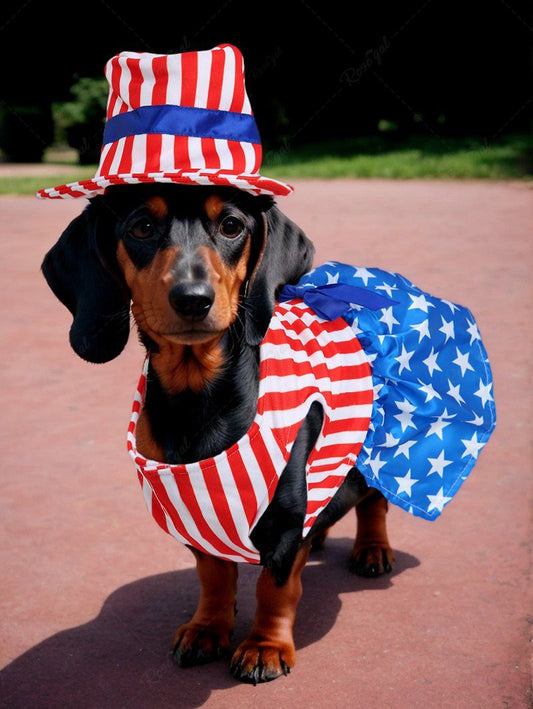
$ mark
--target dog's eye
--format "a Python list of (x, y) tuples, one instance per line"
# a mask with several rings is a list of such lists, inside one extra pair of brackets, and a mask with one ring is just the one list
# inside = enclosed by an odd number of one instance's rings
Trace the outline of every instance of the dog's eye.
[(135, 222), (129, 232), (134, 236), (139, 239), (145, 239), (149, 238), (153, 235), (155, 230), (153, 224), (150, 219), (144, 217)]
[(234, 217), (228, 216), (222, 220), (220, 227), (220, 232), (225, 236), (231, 238), (237, 236), (241, 233), (244, 228), (244, 224), (238, 219)]

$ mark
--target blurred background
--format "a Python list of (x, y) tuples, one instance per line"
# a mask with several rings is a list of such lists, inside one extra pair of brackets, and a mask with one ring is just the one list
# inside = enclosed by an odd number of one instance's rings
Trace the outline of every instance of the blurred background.
[(533, 57), (533, 5), (512, 0), (487, 0), (483, 4), (443, 0), (406, 0), (400, 3), (346, 3), (311, 0), (260, 3), (238, 0), (166, 3), (155, 0), (137, 7), (121, 0), (94, 0), (90, 3), (59, 2), (47, 3), (28, 1), (3, 4), (0, 21), (0, 47), (3, 57), (0, 111), (0, 192), (31, 192), (45, 184), (42, 175), (55, 174), (50, 185), (92, 175), (100, 151), (107, 90), (102, 68), (109, 57), (123, 50), (168, 53), (206, 49), (225, 41), (237, 45), (244, 53), (248, 91), (263, 141), (264, 165), (273, 177), (376, 177), (529, 178), (533, 173)]

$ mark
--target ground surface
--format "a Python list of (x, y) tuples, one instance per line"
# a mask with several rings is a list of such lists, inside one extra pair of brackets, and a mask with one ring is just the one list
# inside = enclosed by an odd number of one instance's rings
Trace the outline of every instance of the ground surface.
[[(191, 670), (174, 667), (168, 653), (174, 629), (192, 613), (198, 591), (190, 553), (159, 530), (147, 514), (125, 446), (125, 431), (142, 355), (133, 336), (124, 355), (106, 366), (87, 365), (70, 352), (66, 336), (71, 317), (50, 293), (38, 271), (41, 257), (84, 204), (78, 201), (39, 202), (28, 197), (0, 198), (3, 227), (1, 294), (3, 361), (0, 489), (2, 510), (1, 583), (0, 705), (8, 707), (275, 707), (484, 707), (529, 707), (530, 668), (527, 611), (532, 608), (529, 581), (531, 474), (530, 424), (533, 411), (529, 389), (533, 338), (529, 312), (532, 304), (531, 255), (532, 191), (524, 184), (506, 183), (346, 181), (298, 181), (295, 194), (279, 204), (317, 243), (317, 262), (330, 259), (400, 271), (424, 289), (469, 306), (476, 315), (494, 370), (498, 426), (468, 481), (437, 523), (429, 523), (392, 508), (388, 519), (397, 561), (392, 575), (376, 580), (356, 578), (344, 567), (356, 526), (350, 514), (336, 526), (324, 553), (314, 557), (304, 573), (304, 594), (296, 626), (297, 664), (291, 676), (255, 688), (238, 684), (229, 676), (227, 660)], [(251, 623), (256, 567), (242, 567), (234, 646), (244, 637)]]

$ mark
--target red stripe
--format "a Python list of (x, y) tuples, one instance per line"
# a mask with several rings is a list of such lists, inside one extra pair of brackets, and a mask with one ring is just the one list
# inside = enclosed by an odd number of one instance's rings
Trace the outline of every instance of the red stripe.
[(148, 134), (146, 137), (146, 173), (155, 172), (160, 172), (160, 161), (162, 145), (162, 136), (159, 134)]
[(188, 475), (176, 475), (175, 479), (182, 499), (197, 527), (202, 539), (208, 542), (220, 553), (228, 555), (236, 555), (236, 551), (229, 547), (216, 536), (207, 523), (204, 518), (200, 507), (198, 503)]
[(260, 168), (262, 160), (262, 145), (259, 143), (251, 143), (254, 150), (255, 156), (254, 163), (252, 171), (254, 173), (258, 172)]
[[(262, 410), (267, 411), (271, 410), (278, 411), (295, 408), (301, 405), (309, 397), (320, 390), (316, 385), (311, 385), (291, 391), (275, 392), (266, 392), (262, 398)], [(371, 404), (373, 401), (373, 391), (372, 389), (361, 392), (342, 392), (336, 393), (322, 392), (329, 405), (333, 408), (354, 405), (354, 395), (357, 394), (357, 403), (362, 404)]]
[(229, 110), (241, 113), (243, 108), (245, 93), (244, 84), (243, 63), (242, 54), (232, 48), (235, 55), (235, 76), (234, 89), (232, 101)]
[[(272, 329), (263, 342), (275, 345), (289, 344), (292, 349), (309, 353), (316, 352), (323, 352), (325, 356), (332, 356), (339, 353), (344, 354), (352, 354), (360, 349), (359, 345), (355, 338), (344, 341), (334, 342), (330, 342), (326, 345), (321, 345), (314, 337), (305, 344), (298, 339), (288, 338), (284, 331)], [(295, 329), (299, 335), (307, 330), (307, 326), (297, 322)], [(289, 324), (286, 328), (289, 329)]]
[(152, 68), (155, 80), (152, 95), (152, 105), (162, 105), (166, 104), (166, 100), (168, 80), (167, 56), (162, 56), (160, 57), (155, 57), (152, 62)]
[(181, 105), (190, 106), (194, 106), (196, 94), (198, 67), (197, 56), (197, 52), (186, 52), (181, 55), (182, 63), (182, 80)]
[(228, 139), (227, 144), (233, 159), (233, 172), (238, 173), (244, 172), (246, 163), (245, 153), (240, 143), (241, 142), (229, 140)]
[(188, 149), (188, 138), (185, 136), (174, 136), (174, 155), (175, 165), (180, 165), (182, 169), (186, 170), (191, 168), (191, 166)]
[(312, 514), (316, 513), (318, 509), (323, 507), (328, 504), (332, 498), (332, 494), (328, 494), (328, 496), (322, 500), (308, 500), (306, 514)]
[(132, 152), (133, 148), (134, 136), (126, 136), (124, 143), (123, 152), (121, 158), (118, 170), (118, 174), (128, 174), (131, 172), (132, 164)]
[[(317, 482), (312, 482), (308, 483), (308, 490), (320, 488), (328, 489), (329, 488), (339, 487), (344, 480), (346, 475), (331, 475), (326, 478)], [(327, 492), (327, 497), (330, 497), (331, 493)]]
[(225, 491), (222, 485), (216, 466), (211, 463), (206, 463), (203, 460), (200, 464), (206, 487), (219, 522), (224, 529), (229, 539), (245, 554), (247, 550), (243, 546), (238, 534), (227, 500)]
[(250, 444), (253, 452), (258, 462), (258, 466), (269, 492), (269, 500), (271, 500), (275, 490), (275, 486), (272, 487), (273, 482), (278, 479), (278, 475), (269, 453), (262, 435), (261, 434), (251, 437), (250, 438)]
[(101, 169), (101, 173), (105, 178), (108, 174), (118, 146), (118, 141), (111, 144), (103, 163)]
[(253, 486), (238, 447), (227, 456), (228, 463), (237, 488), (244, 512), (249, 525), (251, 525), (257, 513), (257, 502)]
[(111, 118), (113, 114), (113, 110), (117, 99), (120, 95), (120, 81), (122, 70), (117, 57), (116, 57), (111, 60), (111, 73), (110, 84), (114, 95), (109, 107), (108, 112), (107, 119)]
[(157, 473), (144, 473), (149, 480), (151, 487), (162, 507), (166, 511), (178, 533), (182, 536), (194, 547), (200, 549), (206, 553), (210, 553), (201, 544), (200, 540), (193, 539), (188, 533), (176, 512)]
[(309, 360), (301, 362), (296, 362), (291, 359), (283, 359), (268, 357), (261, 361), (268, 363), (265, 369), (265, 374), (276, 376), (288, 376), (290, 375), (303, 376), (312, 372), (322, 371), (335, 376), (336, 373), (342, 372), (343, 378), (360, 379), (367, 377), (370, 373), (369, 366), (367, 362), (356, 365), (339, 365), (332, 367), (327, 367), (327, 361), (316, 364), (312, 364)]
[(140, 94), (143, 81), (143, 75), (140, 68), (140, 58), (127, 58), (126, 63), (130, 71), (130, 79), (128, 89), (128, 103), (131, 109), (137, 109), (140, 105)]
[(220, 169), (221, 167), (220, 159), (215, 146), (215, 139), (211, 138), (201, 138), (201, 148), (202, 152), (205, 162), (205, 167), (209, 169)]
[(225, 60), (225, 52), (222, 50), (217, 50), (212, 52), (212, 62), (209, 89), (206, 108), (218, 110), (220, 107), (220, 102), (223, 80), (223, 76)]

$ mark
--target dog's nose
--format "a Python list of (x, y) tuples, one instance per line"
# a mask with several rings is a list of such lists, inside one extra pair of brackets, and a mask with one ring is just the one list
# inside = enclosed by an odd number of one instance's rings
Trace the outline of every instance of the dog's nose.
[(179, 315), (187, 319), (199, 321), (204, 319), (207, 315), (214, 301), (215, 295), (214, 291), (208, 282), (202, 281), (185, 281), (173, 287), (169, 293), (169, 300), (171, 305)]

